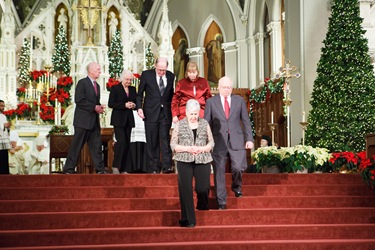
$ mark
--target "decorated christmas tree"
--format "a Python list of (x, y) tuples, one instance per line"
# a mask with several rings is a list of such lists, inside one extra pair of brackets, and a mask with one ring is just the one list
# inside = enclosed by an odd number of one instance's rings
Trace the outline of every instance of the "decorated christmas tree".
[(19, 55), (19, 61), (18, 66), (19, 64), (18, 71), (19, 72), (18, 75), (20, 84), (26, 84), (28, 83), (30, 79), (29, 72), (29, 65), (31, 65), (30, 60), (30, 50), (31, 50), (30, 46), (31, 46), (29, 41), (25, 38), (22, 45), (20, 54)]
[(369, 54), (368, 41), (363, 36), (365, 32), (361, 25), (362, 21), (360, 15), (359, 2), (355, 0), (335, 0), (332, 9), (332, 14), (329, 21), (328, 29), (317, 70), (317, 77), (314, 82), (311, 101), (312, 109), (308, 118), (309, 123), (306, 134), (306, 142), (311, 146), (327, 148), (332, 151), (360, 151), (365, 149), (365, 134), (375, 133), (375, 77)]
[(109, 64), (109, 73), (111, 78), (113, 78), (117, 79), (121, 74), (124, 68), (123, 65), (123, 48), (122, 43), (121, 34), (119, 30), (117, 30), (114, 34), (111, 41), (108, 52)]
[(151, 43), (149, 43), (146, 49), (145, 58), (146, 56), (146, 68), (149, 69), (155, 68), (154, 67), (154, 55), (151, 51)]
[(70, 53), (68, 45), (67, 40), (66, 34), (64, 29), (61, 25), (58, 29), (58, 33), (55, 39), (55, 41), (54, 54), (52, 55), (53, 71), (54, 72), (59, 72), (61, 77), (62, 76), (64, 75), (68, 76), (70, 75), (70, 71), (71, 67), (70, 62)]

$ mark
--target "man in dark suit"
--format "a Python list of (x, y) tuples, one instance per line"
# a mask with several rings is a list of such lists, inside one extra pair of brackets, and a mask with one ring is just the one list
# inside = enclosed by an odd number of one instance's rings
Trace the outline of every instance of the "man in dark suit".
[[(138, 88), (137, 101), (136, 105), (138, 109), (138, 115), (145, 121), (146, 142), (147, 154), (149, 162), (148, 165), (148, 172), (153, 173), (161, 172), (168, 173), (173, 173), (172, 164), (172, 154), (170, 146), (170, 130), (172, 121), (171, 106), (171, 102), (174, 91), (173, 86), (175, 75), (171, 72), (167, 70), (168, 62), (166, 58), (157, 58), (154, 69), (143, 71), (141, 76), (140, 83)], [(161, 162), (160, 159), (160, 151), (161, 153)]]
[(102, 144), (101, 140), (99, 114), (105, 112), (105, 105), (100, 105), (100, 87), (96, 81), (99, 77), (101, 73), (101, 66), (95, 62), (91, 62), (87, 67), (87, 77), (78, 81), (75, 91), (75, 101), (76, 105), (73, 124), (74, 128), (74, 136), (70, 147), (65, 165), (62, 173), (69, 174), (75, 173), (76, 164), (81, 150), (85, 143), (87, 142), (96, 172), (99, 174), (106, 174), (101, 149)]
[(224, 76), (220, 79), (218, 84), (219, 94), (207, 100), (204, 117), (210, 124), (215, 144), (212, 155), (213, 159), (213, 166), (215, 178), (216, 197), (219, 209), (226, 209), (227, 197), (225, 175), (226, 164), (229, 156), (231, 164), (232, 180), (231, 188), (236, 197), (242, 197), (242, 174), (247, 167), (246, 153), (246, 149), (250, 149), (254, 147), (254, 140), (252, 134), (252, 129), (244, 99), (237, 95), (231, 95), (233, 83), (229, 77)]
[(111, 116), (111, 123), (114, 127), (114, 131), (116, 140), (116, 143), (114, 147), (114, 156), (112, 168), (114, 174), (118, 174), (121, 172), (130, 172), (132, 166), (127, 166), (126, 161), (129, 154), (130, 146), (130, 139), (132, 128), (135, 127), (135, 123), (134, 119), (133, 112), (136, 106), (135, 104), (136, 100), (136, 87), (131, 86), (133, 78), (133, 73), (128, 70), (123, 71), (120, 79), (121, 83), (112, 87), (110, 91), (108, 106), (113, 109)]

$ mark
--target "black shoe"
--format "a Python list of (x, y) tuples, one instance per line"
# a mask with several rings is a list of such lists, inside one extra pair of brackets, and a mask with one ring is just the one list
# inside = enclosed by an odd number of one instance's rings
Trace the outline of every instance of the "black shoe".
[(97, 171), (97, 174), (106, 174), (108, 173), (104, 170), (100, 171)]
[(237, 197), (238, 198), (243, 196), (242, 192), (235, 192), (235, 197)]
[(179, 223), (181, 227), (186, 227), (190, 228), (195, 227), (195, 224), (194, 223), (190, 223), (186, 220), (179, 220)]
[(170, 168), (163, 170), (163, 173), (167, 174), (171, 173), (175, 173), (174, 172), (173, 168)]
[(224, 205), (218, 205), (218, 209), (221, 210), (226, 210), (227, 209), (226, 204), (222, 204)]
[(65, 171), (61, 172), (64, 174), (75, 174), (75, 172)]

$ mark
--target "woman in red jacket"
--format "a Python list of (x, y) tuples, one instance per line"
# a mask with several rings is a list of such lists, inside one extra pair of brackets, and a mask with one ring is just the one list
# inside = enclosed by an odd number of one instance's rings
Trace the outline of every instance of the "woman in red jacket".
[(185, 117), (186, 111), (186, 104), (189, 99), (196, 99), (199, 103), (201, 107), (199, 116), (203, 118), (206, 100), (212, 96), (211, 94), (209, 85), (207, 80), (199, 76), (199, 70), (196, 62), (188, 62), (185, 74), (185, 78), (181, 79), (177, 84), (175, 88), (175, 92), (173, 96), (171, 107), (172, 111), (173, 123), (177, 123), (177, 122)]

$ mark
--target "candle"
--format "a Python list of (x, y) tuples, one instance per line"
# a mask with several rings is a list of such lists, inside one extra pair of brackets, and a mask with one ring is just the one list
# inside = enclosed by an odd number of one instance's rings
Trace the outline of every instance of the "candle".
[(59, 103), (58, 108), (58, 125), (61, 125), (61, 103)]
[(38, 94), (38, 105), (40, 105), (40, 94)]
[(274, 121), (274, 112), (272, 110), (271, 115), (271, 122), (273, 125)]
[(302, 122), (305, 122), (305, 111), (303, 111), (302, 116)]

